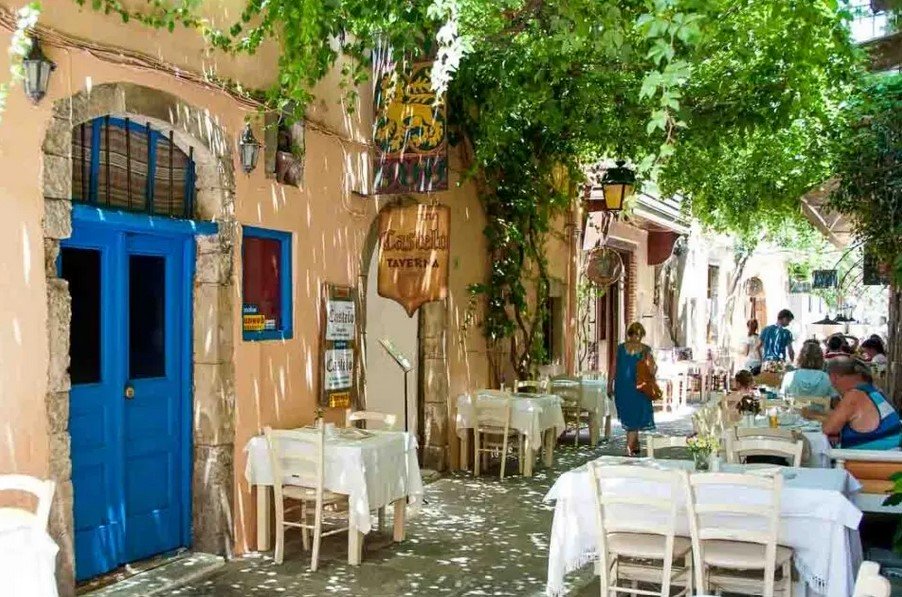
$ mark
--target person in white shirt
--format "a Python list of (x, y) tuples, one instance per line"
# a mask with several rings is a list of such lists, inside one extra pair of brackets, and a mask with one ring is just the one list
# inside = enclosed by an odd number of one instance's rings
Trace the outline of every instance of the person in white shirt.
[(873, 335), (863, 342), (860, 347), (862, 351), (867, 357), (870, 363), (884, 366), (888, 363), (888, 359), (885, 353), (885, 349), (882, 340), (879, 336)]
[(760, 374), (761, 368), (761, 350), (758, 332), (759, 323), (754, 318), (747, 321), (748, 334), (743, 344), (746, 360), (743, 369), (749, 371), (754, 375)]

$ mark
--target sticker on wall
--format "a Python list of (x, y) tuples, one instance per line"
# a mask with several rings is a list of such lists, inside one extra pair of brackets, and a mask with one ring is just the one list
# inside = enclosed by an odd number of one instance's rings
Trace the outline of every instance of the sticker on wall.
[(379, 216), (378, 273), (378, 295), (401, 303), (409, 317), (413, 315), (420, 306), (428, 302), (442, 300), (447, 297), (450, 254), (450, 208), (446, 206), (420, 204), (385, 208)]
[(257, 306), (252, 304), (245, 304), (243, 307), (243, 331), (252, 332), (261, 331), (265, 329), (266, 321), (264, 315), (259, 313), (259, 310)]
[(358, 335), (356, 315), (357, 294), (354, 288), (329, 284), (323, 284), (322, 291), (320, 337), (320, 404), (332, 408), (350, 408), (356, 402), (358, 381)]

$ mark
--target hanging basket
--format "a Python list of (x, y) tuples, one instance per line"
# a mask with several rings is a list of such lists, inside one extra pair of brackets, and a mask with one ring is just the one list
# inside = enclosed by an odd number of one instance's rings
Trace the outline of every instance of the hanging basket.
[(586, 270), (586, 277), (593, 283), (599, 287), (605, 288), (617, 282), (622, 278), (624, 266), (621, 257), (615, 250), (608, 248), (600, 248), (592, 251), (588, 259)]

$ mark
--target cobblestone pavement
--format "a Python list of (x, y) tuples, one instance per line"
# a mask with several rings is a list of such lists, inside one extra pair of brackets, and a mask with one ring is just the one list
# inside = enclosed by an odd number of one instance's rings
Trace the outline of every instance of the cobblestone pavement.
[[(550, 470), (538, 465), (535, 476), (529, 479), (514, 475), (499, 483), (497, 476), (476, 478), (458, 471), (426, 486), (426, 501), (418, 515), (408, 521), (406, 542), (392, 544), (389, 520), (384, 533), (369, 533), (365, 539), (363, 564), (355, 568), (346, 564), (346, 534), (324, 538), (318, 572), (309, 572), (309, 553), (301, 550), (299, 532), (289, 530), (284, 564), (275, 566), (270, 553), (235, 559), (208, 578), (172, 592), (168, 595), (232, 597), (258, 595), (322, 596), (327, 595), (408, 596), (460, 596), (464, 595), (533, 596), (544, 595), (548, 546), (554, 506), (541, 501), (560, 474), (602, 454), (623, 454), (626, 438), (617, 424), (611, 441), (591, 450), (586, 444), (574, 449), (571, 434), (556, 451), (554, 465)], [(576, 596), (598, 595), (598, 583), (592, 581), (590, 566), (567, 577)], [(659, 433), (685, 435), (691, 427), (688, 415), (657, 421)]]

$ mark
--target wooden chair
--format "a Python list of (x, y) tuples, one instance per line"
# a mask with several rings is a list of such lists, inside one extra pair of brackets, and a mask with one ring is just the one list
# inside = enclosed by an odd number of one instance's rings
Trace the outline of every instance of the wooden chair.
[(565, 423), (567, 427), (573, 426), (575, 435), (574, 440), (574, 447), (579, 446), (579, 434), (582, 427), (589, 429), (591, 413), (584, 405), (583, 398), (583, 386), (579, 379), (561, 376), (550, 380), (550, 391), (561, 398), (562, 402), (561, 406), (564, 416)]
[(646, 440), (647, 446), (647, 453), (649, 458), (656, 458), (656, 451), (674, 448), (683, 448), (687, 447), (687, 437), (683, 436), (648, 435)]
[(500, 481), (504, 478), (509, 449), (516, 443), (519, 464), (521, 473), (524, 461), (522, 436), (518, 431), (510, 429), (511, 409), (511, 403), (509, 398), (500, 400), (496, 399), (477, 401), (475, 405), (475, 411), (476, 419), (474, 431), (474, 476), (479, 476), (481, 472), (481, 455), (488, 455), (500, 454), (501, 461), (500, 472)]
[(772, 456), (786, 459), (790, 466), (800, 467), (802, 463), (802, 455), (804, 448), (804, 440), (788, 441), (774, 438), (754, 437), (744, 437), (728, 441), (727, 452), (728, 462), (736, 464), (744, 462), (748, 456)]
[[(671, 586), (681, 579), (684, 587), (677, 595), (692, 595), (691, 539), (675, 535), (679, 497), (686, 489), (688, 474), (681, 470), (659, 470), (650, 468), (618, 465), (606, 465), (591, 461), (589, 468), (596, 505), (598, 570), (601, 578), (601, 595), (606, 596), (619, 593), (629, 593), (633, 595), (671, 595)], [(623, 479), (655, 484), (661, 491), (646, 497), (609, 489), (604, 482)], [(656, 512), (655, 521), (645, 520), (637, 522), (635, 518), (625, 520), (611, 510), (637, 507)], [(639, 590), (638, 581), (660, 584), (660, 591)], [(631, 581), (631, 588), (619, 586), (620, 578)], [(674, 566), (674, 560), (684, 560), (684, 566)]]
[(881, 575), (879, 564), (871, 561), (863, 561), (860, 566), (854, 589), (853, 597), (890, 597), (891, 593), (891, 585), (888, 579)]
[(5, 474), (0, 476), (0, 491), (20, 492), (32, 495), (36, 498), (36, 506), (33, 512), (22, 508), (0, 506), (0, 529), (24, 526), (29, 527), (42, 532), (47, 530), (50, 510), (55, 487), (55, 482), (48, 480), (42, 480), (31, 476), (18, 474)]
[(547, 390), (548, 381), (538, 380), (518, 380), (515, 385), (515, 390), (518, 392), (523, 392), (539, 394), (545, 393)]
[(834, 461), (834, 467), (848, 470), (862, 485), (862, 489), (850, 498), (861, 511), (868, 512), (902, 514), (902, 505), (896, 506), (884, 506), (883, 502), (893, 490), (893, 482), (889, 479), (895, 472), (902, 472), (902, 451), (878, 450), (838, 449), (830, 449), (827, 456)]
[(393, 430), (397, 421), (397, 415), (381, 413), (373, 411), (353, 411), (349, 408), (345, 412), (345, 427), (352, 427), (356, 421), (363, 421), (367, 423), (372, 421), (382, 423), (384, 429), (389, 430)]
[[(699, 593), (726, 592), (753, 595), (773, 596), (776, 590), (787, 597), (792, 594), (792, 549), (777, 544), (780, 525), (780, 504), (783, 480), (781, 475), (766, 477), (747, 474), (712, 473), (697, 473), (689, 476), (687, 499), (695, 574), (695, 583)], [(749, 492), (763, 493), (769, 499), (764, 503), (746, 504), (731, 500), (729, 496)], [(747, 522), (756, 519), (761, 522), (764, 530), (751, 530)], [(761, 577), (747, 575), (751, 571), (763, 571), (763, 584)], [(775, 573), (779, 569), (781, 573), (778, 580)]]
[[(323, 531), (324, 507), (328, 505), (346, 506), (342, 509), (347, 512), (348, 495), (335, 493), (324, 489), (324, 455), (325, 433), (322, 419), (318, 419), (315, 433), (292, 430), (274, 430), (269, 427), (264, 428), (272, 470), (275, 507), (275, 524), (276, 540), (274, 558), (278, 565), (283, 562), (285, 527), (301, 528), (304, 548), (309, 549), (310, 545), (309, 530), (313, 530), (313, 542), (311, 560), (311, 571), (317, 571), (321, 537), (349, 531), (348, 524)], [(289, 522), (284, 519), (285, 499), (297, 500), (301, 505), (301, 522)], [(282, 448), (285, 441), (295, 444), (294, 449)], [(308, 522), (310, 504), (313, 508), (313, 523)], [(284, 483), (287, 471), (292, 483)]]
[(832, 408), (832, 398), (820, 396), (795, 396), (793, 399), (793, 404), (798, 407), (815, 406), (824, 412), (829, 412)]

